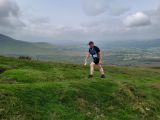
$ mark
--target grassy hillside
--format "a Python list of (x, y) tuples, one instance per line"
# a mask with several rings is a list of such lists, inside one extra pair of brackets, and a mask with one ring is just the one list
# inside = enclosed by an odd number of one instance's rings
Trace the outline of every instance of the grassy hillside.
[(68, 64), (57, 63), (49, 62), (27, 61), (18, 60), (13, 58), (0, 57), (0, 119), (5, 120), (74, 120), (156, 120), (160, 119), (160, 68), (138, 68), (116, 67), (104, 67), (107, 72), (107, 79), (100, 79), (97, 70), (95, 76), (92, 80), (87, 78), (88, 72), (88, 67), (84, 67), (80, 65)]

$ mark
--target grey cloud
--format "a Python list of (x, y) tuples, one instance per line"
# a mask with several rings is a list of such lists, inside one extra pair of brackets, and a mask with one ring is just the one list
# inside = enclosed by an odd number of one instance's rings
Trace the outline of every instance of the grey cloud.
[(9, 0), (0, 0), (0, 27), (1, 25), (0, 32), (4, 33), (2, 32), (7, 32), (7, 30), (10, 32), (22, 27), (25, 26), (23, 22), (20, 19), (20, 11), (19, 7), (16, 2)]
[(159, 36), (160, 30), (160, 21), (159, 23), (160, 19), (160, 5), (158, 8), (153, 10), (147, 11), (145, 11), (145, 15), (146, 14), (150, 17), (152, 24), (152, 26), (151, 24), (148, 30), (149, 32), (147, 33), (151, 35), (149, 36), (154, 36), (154, 38), (160, 38), (160, 34)]
[(86, 14), (90, 16), (95, 16), (103, 13), (106, 12), (107, 8), (107, 1), (105, 0), (83, 0), (83, 8)]
[(0, 0), (0, 17), (8, 17), (9, 15), (18, 16), (19, 14), (19, 9), (18, 5), (14, 2), (9, 0)]
[(130, 9), (131, 8), (123, 7), (119, 7), (115, 8), (111, 8), (109, 12), (111, 14), (109, 15), (119, 16), (129, 11)]
[(29, 19), (30, 23), (35, 24), (39, 24), (37, 25), (42, 24), (49, 24), (50, 23), (50, 19), (47, 17), (33, 17), (35, 18), (31, 18), (30, 21)]
[(83, 0), (83, 9), (86, 14), (90, 16), (96, 16), (101, 14), (106, 13), (110, 15), (117, 16), (121, 15), (129, 11), (131, 9), (122, 5), (121, 6), (117, 6), (114, 4), (116, 0)]
[(160, 26), (160, 22), (159, 24), (160, 18), (160, 7), (159, 7), (155, 10), (145, 11), (145, 12), (149, 17), (150, 15), (151, 21), (152, 19), (153, 24), (156, 24)]

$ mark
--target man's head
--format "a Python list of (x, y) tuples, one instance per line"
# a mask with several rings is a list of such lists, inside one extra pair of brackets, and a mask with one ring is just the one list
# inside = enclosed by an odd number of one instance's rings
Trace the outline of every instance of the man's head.
[(90, 48), (93, 48), (94, 46), (94, 42), (92, 41), (91, 40), (88, 44)]

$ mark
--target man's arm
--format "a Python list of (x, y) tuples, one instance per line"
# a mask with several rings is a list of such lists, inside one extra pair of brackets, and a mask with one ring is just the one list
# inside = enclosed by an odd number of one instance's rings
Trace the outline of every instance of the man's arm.
[(90, 55), (89, 51), (86, 55), (85, 62), (84, 66), (85, 65), (87, 65), (87, 60), (89, 59)]

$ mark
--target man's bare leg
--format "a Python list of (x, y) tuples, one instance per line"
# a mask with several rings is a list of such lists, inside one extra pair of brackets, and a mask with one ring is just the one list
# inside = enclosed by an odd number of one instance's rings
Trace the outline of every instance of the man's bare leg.
[(104, 70), (101, 64), (99, 64), (98, 67), (101, 74), (101, 78), (105, 78), (105, 75)]
[(104, 70), (102, 66), (102, 65), (99, 64), (98, 67), (101, 74), (102, 75), (106, 74), (104, 72)]
[(94, 67), (95, 63), (93, 61), (90, 65), (90, 75), (93, 76), (94, 71)]

